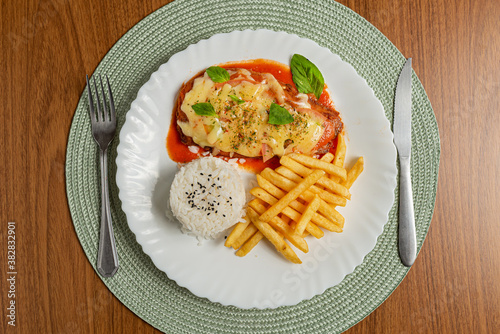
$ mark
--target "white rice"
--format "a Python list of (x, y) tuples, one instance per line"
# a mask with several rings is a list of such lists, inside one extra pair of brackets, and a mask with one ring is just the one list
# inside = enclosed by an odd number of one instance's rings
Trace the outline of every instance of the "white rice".
[(213, 239), (220, 233), (242, 220), (246, 198), (243, 182), (236, 168), (221, 159), (212, 157), (204, 157), (195, 160), (183, 166), (176, 175), (170, 190), (170, 207), (174, 215), (182, 225), (182, 231), (206, 239)]

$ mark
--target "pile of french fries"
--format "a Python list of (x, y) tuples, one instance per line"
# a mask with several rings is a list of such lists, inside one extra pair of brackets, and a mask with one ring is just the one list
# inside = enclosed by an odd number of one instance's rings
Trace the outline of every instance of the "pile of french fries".
[(309, 234), (319, 239), (325, 235), (323, 229), (337, 233), (342, 232), (345, 219), (335, 208), (339, 206), (344, 206), (351, 197), (349, 190), (353, 183), (362, 172), (364, 163), (363, 156), (359, 158), (348, 172), (344, 167), (344, 163), (346, 152), (346, 144), (343, 136), (339, 135), (335, 155), (328, 153), (319, 159), (305, 155), (294, 153), (283, 156), (280, 160), (280, 166), (274, 170), (267, 168), (257, 175), (258, 187), (254, 188), (249, 192), (256, 197), (248, 203), (247, 214), (243, 223), (238, 223), (227, 238), (225, 243), (225, 247), (232, 247), (237, 250), (236, 255), (245, 256), (264, 238), (268, 239), (285, 258), (294, 263), (302, 262), (288, 242), (304, 253), (308, 253), (308, 245), (305, 239)]

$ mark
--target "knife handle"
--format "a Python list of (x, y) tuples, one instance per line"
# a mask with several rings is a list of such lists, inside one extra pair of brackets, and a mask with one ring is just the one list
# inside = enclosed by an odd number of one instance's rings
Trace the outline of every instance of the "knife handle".
[(416, 243), (416, 236), (414, 212), (411, 180), (410, 167), (410, 157), (400, 157), (400, 163), (399, 200), (399, 252), (402, 263), (409, 268), (415, 262), (417, 248)]

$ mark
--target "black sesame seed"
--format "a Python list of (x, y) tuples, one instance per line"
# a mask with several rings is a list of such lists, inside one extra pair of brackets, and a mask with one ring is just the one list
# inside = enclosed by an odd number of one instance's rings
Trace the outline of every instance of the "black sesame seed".
[(210, 215), (210, 211), (207, 215), (208, 217)]

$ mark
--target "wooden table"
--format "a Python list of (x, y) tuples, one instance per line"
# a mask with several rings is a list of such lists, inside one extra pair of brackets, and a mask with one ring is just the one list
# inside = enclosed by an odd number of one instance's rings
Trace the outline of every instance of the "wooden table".
[[(126, 308), (110, 293), (95, 273), (83, 252), (73, 228), (66, 197), (64, 172), (66, 143), (74, 111), (85, 84), (83, 79), (86, 73), (92, 73), (104, 55), (123, 34), (141, 19), (169, 1), (161, 0), (141, 3), (137, 1), (42, 0), (38, 1), (6, 1), (1, 4), (1, 69), (0, 156), (3, 166), (0, 170), (1, 332), (36, 333), (152, 333), (157, 331)], [(409, 274), (385, 303), (347, 332), (355, 333), (491, 333), (500, 331), (500, 176), (500, 104), (500, 2), (495, 0), (417, 0), (413, 1), (343, 0), (346, 5), (368, 20), (393, 42), (404, 55), (413, 58), (414, 68), (429, 96), (439, 124), (442, 150), (436, 206), (430, 230), (421, 252)], [(17, 281), (16, 286), (17, 311), (15, 328), (7, 324), (8, 290), (7, 277), (7, 234), (9, 221), (16, 222)]]

